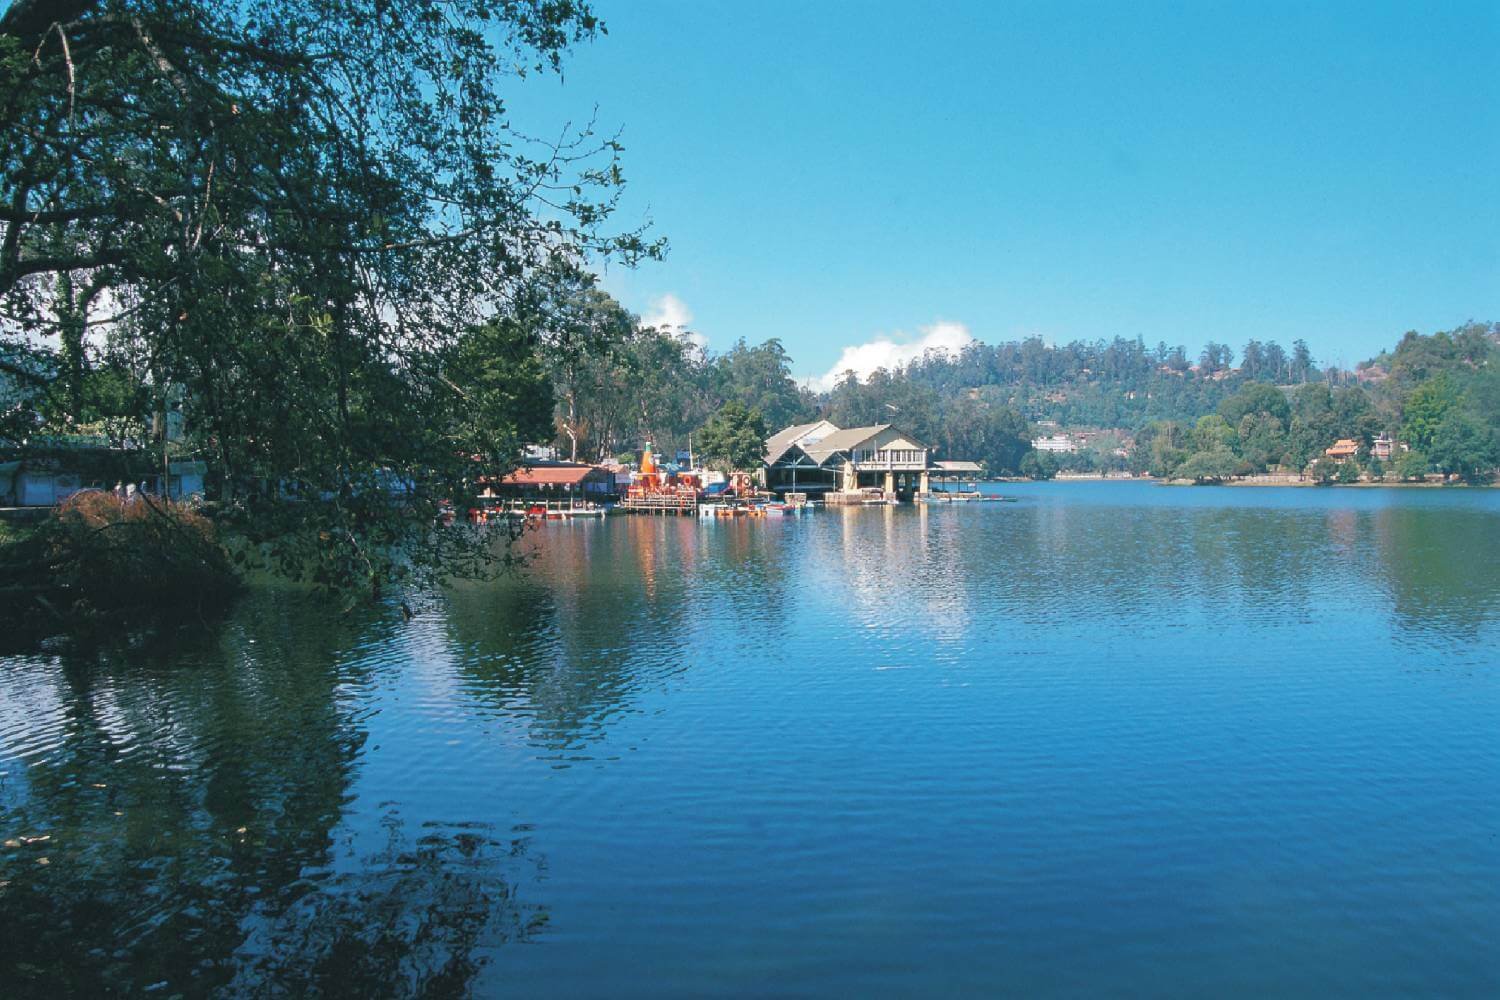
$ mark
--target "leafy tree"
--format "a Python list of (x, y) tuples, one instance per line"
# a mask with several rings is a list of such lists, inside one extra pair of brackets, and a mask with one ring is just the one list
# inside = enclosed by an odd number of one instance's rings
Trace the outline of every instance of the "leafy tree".
[(1430, 470), (1431, 464), (1423, 453), (1413, 450), (1402, 453), (1396, 464), (1397, 477), (1403, 481), (1417, 481), (1423, 479)]
[(1373, 410), (1368, 395), (1358, 386), (1339, 387), (1331, 395), (1331, 408), (1332, 430), (1335, 437), (1355, 439), (1367, 448), (1382, 428), (1380, 418)]
[(779, 428), (803, 421), (811, 416), (813, 409), (811, 401), (791, 377), (789, 359), (780, 340), (773, 338), (756, 347), (749, 347), (742, 338), (726, 353), (717, 358), (714, 364), (720, 383), (720, 394), (723, 399), (738, 402), (763, 414), (769, 426)]
[(1245, 346), (1242, 353), (1241, 370), (1246, 377), (1252, 379), (1261, 377), (1266, 371), (1267, 364), (1264, 346), (1259, 340), (1251, 339)]
[(1353, 459), (1347, 459), (1339, 464), (1336, 480), (1341, 484), (1348, 485), (1359, 482), (1359, 466)]
[(1274, 383), (1285, 383), (1291, 381), (1290, 370), (1290, 362), (1284, 348), (1275, 341), (1271, 341), (1265, 347), (1265, 375)]
[(1399, 342), (1389, 365), (1392, 375), (1399, 381), (1408, 385), (1416, 385), (1451, 370), (1458, 356), (1451, 337), (1446, 332), (1439, 332), (1430, 336), (1424, 336), (1415, 331), (1408, 331)]
[(1233, 350), (1227, 345), (1211, 341), (1205, 346), (1200, 357), (1201, 369), (1208, 374), (1228, 369), (1232, 365)]
[(1234, 430), (1219, 414), (1209, 414), (1199, 418), (1194, 428), (1193, 439), (1198, 449), (1202, 451), (1231, 451), (1237, 442)]
[(526, 444), (548, 438), (552, 429), (553, 407), (552, 389), (531, 333), (511, 320), (497, 319), (484, 324), (465, 336), (449, 351), (443, 371), (455, 394), (450, 399), (452, 446), (457, 452), (483, 456), (485, 468), (506, 468)]
[(554, 283), (541, 304), (543, 351), (557, 398), (556, 421), (560, 445), (571, 461), (596, 459), (606, 454), (624, 418), (622, 411), (630, 404), (626, 396), (634, 374), (629, 363), (628, 346), (638, 331), (636, 320), (622, 305), (578, 275), (549, 275)]
[(1486, 425), (1492, 428), (1500, 428), (1500, 362), (1492, 362), (1483, 369), (1476, 373), (1469, 385), (1469, 397), (1474, 411)]
[(991, 474), (1014, 473), (1019, 471), (1021, 462), (1031, 448), (1031, 430), (1023, 416), (1011, 407), (989, 403), (966, 393), (942, 413), (940, 444), (944, 457), (981, 462)]
[(1058, 463), (1054, 454), (1049, 452), (1038, 452), (1033, 450), (1025, 453), (1019, 465), (1020, 474), (1034, 480), (1049, 480), (1055, 477), (1058, 471)]
[(1286, 453), (1287, 441), (1285, 426), (1281, 420), (1269, 414), (1247, 414), (1240, 420), (1237, 432), (1240, 453), (1252, 470), (1263, 470), (1273, 464), (1281, 464)]
[(726, 471), (745, 471), (757, 468), (763, 463), (768, 432), (763, 418), (758, 411), (749, 409), (740, 403), (732, 401), (723, 405), (696, 435), (699, 452), (712, 464)]
[(1489, 481), (1500, 459), (1500, 451), (1494, 431), (1482, 423), (1477, 416), (1463, 409), (1453, 408), (1446, 413), (1433, 435), (1428, 457), (1437, 470), (1447, 475), (1455, 475), (1471, 482)]
[(1195, 483), (1218, 483), (1235, 475), (1240, 460), (1226, 447), (1219, 446), (1193, 453), (1175, 470), (1176, 478), (1192, 479)]
[(1322, 456), (1314, 463), (1311, 471), (1314, 481), (1322, 485), (1331, 484), (1338, 479), (1340, 471), (1340, 463), (1327, 456)]
[(1285, 394), (1274, 386), (1259, 382), (1251, 382), (1246, 384), (1233, 395), (1219, 404), (1218, 413), (1230, 427), (1238, 427), (1245, 416), (1253, 415), (1273, 417), (1284, 425), (1290, 420), (1290, 405)]
[(1293, 342), (1293, 350), (1289, 363), (1289, 376), (1292, 381), (1304, 383), (1316, 375), (1316, 369), (1314, 365), (1310, 349), (1305, 340), (1299, 339)]
[(1431, 447), (1438, 429), (1447, 415), (1457, 404), (1459, 400), (1457, 392), (1451, 380), (1441, 372), (1418, 385), (1407, 398), (1403, 410), (1402, 437), (1413, 449), (1427, 452)]
[[(546, 339), (557, 307), (556, 275), (578, 276), (602, 256), (632, 261), (659, 251), (638, 232), (607, 232), (620, 179), (617, 142), (585, 130), (550, 144), (532, 143), (511, 130), (504, 95), (515, 75), (558, 70), (570, 45), (594, 38), (601, 26), (584, 0), (476, 0), (457, 6), (411, 0), (173, 0), (20, 0), (0, 15), (0, 360), (6, 376), (63, 402), (65, 426), (86, 417), (85, 376), (97, 361), (118, 366), (159, 420), (180, 396), (191, 411), (189, 446), (210, 459), (219, 522), (241, 532), (273, 568), (339, 590), (479, 568), (486, 555), (460, 532), (434, 532), (436, 516), (474, 477), (473, 458), (451, 448), (458, 389), (449, 375), (470, 332), (496, 317)], [(530, 406), (504, 424), (485, 430), (489, 440), (520, 439)], [(36, 368), (16, 360), (38, 342), (48, 362)]]
[(1293, 417), (1304, 425), (1313, 428), (1326, 435), (1332, 435), (1336, 428), (1334, 413), (1333, 394), (1329, 387), (1321, 383), (1312, 383), (1299, 386), (1293, 394)]
[(1158, 478), (1172, 478), (1178, 466), (1189, 454), (1187, 433), (1176, 422), (1162, 421), (1149, 424), (1136, 438), (1135, 448), (1131, 460), (1132, 468)]

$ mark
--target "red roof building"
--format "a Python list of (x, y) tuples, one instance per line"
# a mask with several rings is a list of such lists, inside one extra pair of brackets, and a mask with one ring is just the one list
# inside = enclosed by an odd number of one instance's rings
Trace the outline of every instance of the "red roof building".
[(487, 497), (561, 499), (571, 494), (581, 499), (600, 499), (615, 492), (615, 476), (610, 470), (596, 466), (577, 463), (555, 462), (538, 462), (518, 469), (498, 480), (486, 480), (483, 495)]
[(1339, 439), (1335, 444), (1324, 451), (1326, 455), (1337, 460), (1344, 460), (1355, 456), (1358, 450), (1358, 443), (1351, 439)]

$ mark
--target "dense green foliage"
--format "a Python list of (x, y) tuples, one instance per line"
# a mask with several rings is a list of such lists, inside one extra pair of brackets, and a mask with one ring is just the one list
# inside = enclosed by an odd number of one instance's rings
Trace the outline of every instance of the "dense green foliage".
[[(1471, 324), (1458, 331), (1425, 336), (1409, 332), (1395, 350), (1360, 368), (1364, 378), (1351, 384), (1338, 376), (1293, 387), (1241, 380), (1235, 392), (1220, 403), (1214, 417), (1202, 416), (1191, 427), (1181, 421), (1154, 421), (1137, 434), (1132, 466), (1153, 475), (1211, 481), (1278, 468), (1295, 472), (1309, 469), (1316, 482), (1353, 482), (1361, 471), (1380, 478), (1388, 471), (1370, 452), (1377, 436), (1384, 435), (1406, 449), (1395, 462), (1399, 479), (1419, 479), (1430, 471), (1471, 481), (1488, 481), (1500, 458), (1500, 413), (1490, 401), (1500, 372), (1500, 327)], [(1323, 455), (1339, 439), (1354, 441), (1357, 457), (1341, 463)]]
[(909, 370), (893, 373), (879, 369), (863, 382), (850, 374), (837, 383), (827, 397), (824, 415), (842, 428), (891, 423), (937, 449), (939, 457), (982, 462), (992, 474), (1015, 473), (1030, 447), (1031, 431), (1023, 415), (991, 393), (978, 388), (961, 389), (948, 393), (933, 387)]
[[(620, 182), (617, 143), (584, 130), (550, 143), (533, 142), (510, 128), (504, 96), (520, 75), (557, 70), (570, 44), (593, 38), (600, 26), (583, 0), (475, 0), (459, 5), (393, 0), (19, 0), (0, 15), (0, 351), (5, 441), (17, 455), (70, 436), (205, 458), (218, 522), (251, 538), (257, 557), (281, 572), (339, 590), (480, 567), (490, 553), (457, 532), (434, 532), (444, 505), (470, 495), (479, 476), (505, 472), (538, 429), (537, 414), (567, 352), (569, 309), (588, 298), (588, 271), (605, 256), (630, 261), (658, 250), (637, 232), (605, 232)], [(517, 360), (538, 348), (540, 362)]]
[(1289, 352), (1276, 343), (1249, 342), (1238, 369), (1228, 367), (1234, 353), (1225, 345), (1209, 343), (1195, 365), (1184, 348), (1117, 337), (1108, 341), (1078, 341), (1051, 347), (1040, 338), (1001, 344), (972, 343), (957, 356), (933, 352), (908, 366), (901, 374), (917, 385), (935, 390), (944, 399), (964, 391), (984, 387), (997, 402), (1012, 406), (1032, 421), (1050, 420), (1066, 426), (1138, 429), (1153, 420), (1192, 420), (1213, 410), (1246, 381), (1296, 385), (1321, 378), (1307, 345), (1299, 340)]
[(561, 456), (576, 460), (599, 461), (652, 440), (660, 453), (669, 456), (698, 442), (693, 436), (723, 405), (731, 402), (760, 413), (771, 430), (811, 418), (816, 410), (815, 398), (792, 379), (789, 358), (778, 339), (751, 348), (742, 341), (723, 354), (710, 355), (688, 338), (674, 332), (643, 326), (617, 302), (593, 291), (583, 314), (594, 319), (577, 327), (589, 333), (547, 350), (557, 399), (556, 431), (537, 440), (552, 438)]
[[(1359, 443), (1358, 470), (1384, 475), (1388, 470), (1368, 453), (1376, 437), (1384, 434), (1421, 454), (1392, 456), (1395, 471), (1410, 479), (1430, 471), (1482, 482), (1500, 461), (1500, 325), (1472, 323), (1451, 332), (1405, 335), (1396, 348), (1350, 371), (1317, 368), (1307, 343), (1298, 340), (1289, 351), (1274, 342), (1251, 341), (1242, 350), (1237, 368), (1229, 346), (1209, 342), (1193, 364), (1185, 348), (1122, 339), (1049, 346), (1039, 339), (997, 345), (974, 342), (958, 355), (932, 353), (897, 371), (878, 370), (863, 381), (848, 373), (827, 395), (823, 413), (842, 426), (891, 421), (939, 448), (941, 456), (983, 460), (992, 471), (1046, 477), (1061, 468), (1088, 472), (1124, 469), (1209, 483), (1276, 468), (1299, 473), (1342, 437)], [(1029, 422), (1091, 431), (1079, 452), (1028, 457)]]
[(217, 542), (212, 524), (198, 512), (173, 502), (141, 496), (127, 503), (108, 492), (86, 491), (69, 498), (39, 526), (16, 537), (0, 537), (0, 562), (6, 569), (0, 612), (0, 630), (10, 643), (20, 643), (62, 629), (100, 634), (151, 619), (158, 623), (193, 621), (223, 607), (237, 587), (223, 548)]
[(763, 459), (768, 432), (766, 424), (759, 411), (745, 407), (742, 403), (732, 400), (721, 407), (700, 431), (697, 440), (697, 449), (708, 464), (726, 471), (753, 470), (759, 467)]

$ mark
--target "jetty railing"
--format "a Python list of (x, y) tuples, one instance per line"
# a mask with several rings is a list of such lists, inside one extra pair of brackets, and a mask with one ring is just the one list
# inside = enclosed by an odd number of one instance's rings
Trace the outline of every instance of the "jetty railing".
[(651, 493), (629, 494), (618, 503), (618, 509), (628, 512), (661, 515), (676, 515), (695, 516), (698, 509), (699, 499), (696, 493), (687, 492), (677, 493)]

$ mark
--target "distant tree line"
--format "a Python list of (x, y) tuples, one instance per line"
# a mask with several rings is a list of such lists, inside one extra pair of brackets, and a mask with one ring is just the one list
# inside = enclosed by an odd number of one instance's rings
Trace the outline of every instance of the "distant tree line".
[[(1391, 472), (1403, 479), (1419, 479), (1432, 472), (1470, 481), (1487, 481), (1500, 463), (1500, 326), (1474, 323), (1429, 336), (1408, 332), (1394, 349), (1360, 366), (1366, 380), (1343, 384), (1341, 378), (1284, 387), (1240, 378), (1237, 388), (1211, 411), (1195, 418), (1151, 421), (1137, 434), (1130, 467), (1157, 476), (1213, 481), (1280, 468), (1299, 472), (1311, 466), (1314, 477), (1324, 481), (1353, 481), (1362, 471), (1380, 479)], [(1354, 442), (1357, 452), (1349, 461), (1336, 462), (1323, 453), (1340, 438)], [(1382, 463), (1371, 448), (1379, 435), (1390, 437), (1397, 449)]]
[(659, 453), (670, 455), (696, 445), (695, 437), (726, 404), (754, 414), (771, 430), (812, 418), (817, 411), (817, 398), (792, 378), (789, 357), (779, 340), (773, 338), (753, 347), (740, 340), (724, 353), (711, 354), (682, 332), (646, 326), (615, 300), (597, 289), (587, 288), (564, 300), (539, 347), (550, 380), (537, 391), (555, 401), (554, 426), (537, 440), (549, 440), (563, 459), (596, 462), (636, 450), (649, 440)]
[[(892, 423), (934, 447), (940, 457), (981, 461), (991, 473), (1048, 477), (1060, 470), (1129, 471), (1210, 482), (1279, 468), (1302, 471), (1340, 438), (1356, 440), (1360, 451), (1351, 470), (1325, 463), (1315, 473), (1329, 479), (1355, 471), (1400, 472), (1415, 478), (1431, 471), (1477, 480), (1493, 469), (1500, 424), (1500, 326), (1476, 323), (1428, 336), (1408, 332), (1396, 347), (1350, 371), (1316, 366), (1307, 343), (1248, 342), (1240, 353), (1211, 341), (1192, 364), (1184, 347), (1146, 347), (1141, 339), (1047, 345), (1038, 339), (995, 345), (975, 342), (958, 355), (932, 352), (896, 370), (879, 369), (862, 379), (848, 372), (828, 391), (816, 395), (793, 379), (790, 358), (778, 339), (752, 347), (741, 341), (724, 354), (709, 354), (678, 333), (643, 327), (618, 304), (594, 291), (583, 314), (595, 328), (616, 331), (554, 372), (559, 448), (590, 461), (652, 439), (660, 450), (729, 439), (724, 429), (757, 420), (768, 430), (822, 417), (844, 427)], [(1098, 430), (1088, 447), (1070, 454), (1035, 453), (1030, 444), (1043, 422)], [(1369, 456), (1374, 439), (1383, 433), (1404, 444), (1387, 470)], [(702, 431), (722, 409), (726, 411), (708, 439)]]

